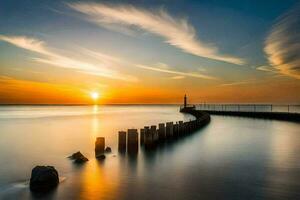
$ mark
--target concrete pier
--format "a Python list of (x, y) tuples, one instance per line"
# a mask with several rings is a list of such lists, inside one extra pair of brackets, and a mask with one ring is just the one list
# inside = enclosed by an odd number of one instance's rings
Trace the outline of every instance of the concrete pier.
[(127, 152), (130, 153), (134, 153), (138, 152), (138, 133), (137, 129), (128, 129), (127, 146)]
[(296, 113), (280, 112), (261, 112), (255, 111), (257, 112), (238, 111), (222, 111), (221, 111), (208, 110), (203, 112), (206, 112), (212, 115), (216, 115), (235, 116), (242, 117), (257, 118), (264, 119), (279, 120), (296, 122), (300, 122), (300, 113)]
[(95, 154), (96, 156), (104, 153), (105, 145), (105, 138), (103, 137), (98, 137), (96, 138), (95, 147)]
[(119, 138), (118, 143), (118, 148), (119, 152), (126, 152), (126, 131), (119, 131), (118, 136), (118, 140)]

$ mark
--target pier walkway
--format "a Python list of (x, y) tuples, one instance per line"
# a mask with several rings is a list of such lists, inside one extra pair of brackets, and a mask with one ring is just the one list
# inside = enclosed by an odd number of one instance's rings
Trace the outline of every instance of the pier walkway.
[(235, 116), (267, 119), (283, 120), (287, 121), (300, 122), (300, 105), (285, 105), (263, 104), (198, 104), (194, 106), (195, 110), (202, 111), (206, 112), (213, 115), (222, 115)]

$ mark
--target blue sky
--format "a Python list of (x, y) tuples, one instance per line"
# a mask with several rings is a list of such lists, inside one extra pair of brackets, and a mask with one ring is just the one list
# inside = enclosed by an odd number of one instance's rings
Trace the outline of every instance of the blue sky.
[[(244, 102), (248, 101), (263, 102), (277, 101), (282, 102), (298, 102), (300, 97), (294, 93), (299, 89), (299, 61), (293, 41), (299, 44), (299, 38), (295, 34), (287, 35), (288, 43), (282, 35), (300, 31), (294, 24), (299, 22), (299, 15), (292, 9), (300, 10), (296, 0), (248, 1), (207, 1), (101, 1), (66, 1), (0, 0), (0, 76), (3, 84), (9, 84), (7, 79), (52, 84), (62, 84), (85, 92), (99, 90), (107, 100), (106, 102), (118, 102), (116, 95), (125, 91), (142, 90), (141, 95), (132, 95), (128, 101), (137, 103), (152, 98), (154, 103), (168, 100), (157, 97), (163, 93), (170, 92), (167, 96), (173, 102), (177, 102), (181, 93), (193, 93), (194, 101), (209, 101)], [(272, 91), (275, 86), (286, 98), (279, 97), (271, 93), (263, 94), (265, 90)], [(278, 55), (277, 48), (283, 46), (287, 50)], [(1, 100), (5, 102), (12, 98), (17, 102), (23, 102), (12, 97)], [(278, 46), (274, 45), (278, 39), (283, 42)], [(202, 95), (194, 92), (200, 90), (206, 91)], [(23, 89), (16, 86), (15, 93)], [(240, 98), (233, 95), (238, 93), (242, 94)], [(7, 97), (12, 94), (4, 93)]]

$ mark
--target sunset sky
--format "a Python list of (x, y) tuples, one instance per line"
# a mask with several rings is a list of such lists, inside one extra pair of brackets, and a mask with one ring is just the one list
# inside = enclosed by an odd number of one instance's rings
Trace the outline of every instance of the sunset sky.
[(108, 104), (121, 103), (180, 103), (185, 92), (194, 104), (204, 102), (211, 103), (300, 103), (300, 2), (296, 0), (272, 0), (268, 1), (238, 0), (209, 0), (187, 1), (182, 0), (142, 1), (110, 1), (0, 0), (0, 104), (55, 104), (94, 103), (91, 94), (99, 93), (98, 103)]

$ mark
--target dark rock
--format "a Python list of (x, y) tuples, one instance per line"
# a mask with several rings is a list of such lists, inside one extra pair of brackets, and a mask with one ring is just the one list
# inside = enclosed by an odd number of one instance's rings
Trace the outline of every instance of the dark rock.
[(56, 187), (57, 186), (59, 182), (59, 178), (57, 170), (52, 166), (37, 166), (32, 169), (32, 171), (30, 181), (30, 190), (36, 192), (45, 192), (50, 190)]
[(79, 151), (75, 153), (68, 157), (73, 160), (74, 160), (74, 162), (78, 163), (82, 163), (88, 161), (88, 159)]
[(103, 160), (107, 157), (103, 154), (99, 155), (98, 155), (95, 157), (99, 160)]
[(106, 147), (105, 149), (105, 153), (111, 153), (112, 151), (113, 150), (109, 147)]

